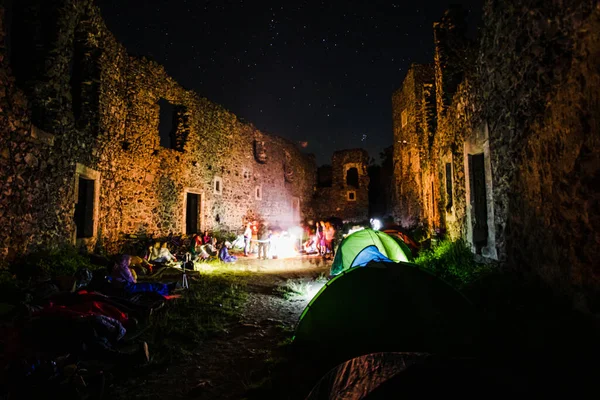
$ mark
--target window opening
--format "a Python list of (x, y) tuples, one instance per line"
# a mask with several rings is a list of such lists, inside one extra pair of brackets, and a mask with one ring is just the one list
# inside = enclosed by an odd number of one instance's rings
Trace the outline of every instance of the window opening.
[(358, 170), (356, 167), (352, 167), (347, 170), (346, 175), (346, 185), (351, 187), (358, 188), (359, 186), (359, 179)]
[(175, 137), (176, 119), (175, 110), (175, 106), (162, 97), (158, 102), (160, 108), (159, 115), (159, 124), (158, 128), (160, 137), (160, 146), (167, 148), (174, 149), (176, 144)]

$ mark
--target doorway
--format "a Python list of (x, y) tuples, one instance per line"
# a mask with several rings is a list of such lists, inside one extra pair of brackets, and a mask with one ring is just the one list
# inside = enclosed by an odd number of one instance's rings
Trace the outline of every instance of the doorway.
[(86, 238), (90, 238), (94, 236), (94, 210), (95, 188), (95, 181), (91, 179), (87, 179), (80, 176), (78, 179), (78, 189), (77, 202), (75, 206), (75, 214), (74, 216), (76, 228), (76, 239)]
[(200, 223), (199, 213), (201, 202), (200, 195), (195, 193), (187, 193), (186, 198), (186, 234), (190, 234), (199, 233), (200, 229)]
[(484, 153), (475, 154), (469, 155), (469, 164), (471, 197), (470, 200), (472, 206), (473, 224), (473, 242), (477, 254), (481, 254), (483, 248), (488, 245), (488, 224), (487, 199), (485, 173)]

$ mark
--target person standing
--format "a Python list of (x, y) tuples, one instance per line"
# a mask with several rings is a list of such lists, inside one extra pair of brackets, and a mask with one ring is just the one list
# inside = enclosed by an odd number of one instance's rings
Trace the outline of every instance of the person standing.
[(332, 258), (335, 254), (334, 253), (334, 246), (335, 230), (333, 226), (330, 222), (326, 222), (324, 232), (325, 241), (325, 245), (326, 249), (324, 253), (331, 252)]
[(321, 222), (317, 222), (317, 244), (318, 250), (320, 255), (324, 256), (326, 253), (325, 229), (325, 222), (323, 221), (319, 221)]
[(244, 256), (248, 256), (250, 248), (250, 245), (252, 237), (252, 231), (251, 224), (252, 223), (248, 222), (245, 229), (244, 234)]
[(267, 254), (269, 249), (270, 237), (270, 232), (267, 228), (267, 224), (263, 223), (260, 227), (258, 233), (258, 258), (266, 260), (267, 258)]

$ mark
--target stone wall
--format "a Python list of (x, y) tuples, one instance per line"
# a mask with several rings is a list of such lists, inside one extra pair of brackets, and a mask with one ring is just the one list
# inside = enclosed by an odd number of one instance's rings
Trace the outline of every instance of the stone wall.
[[(367, 168), (369, 160), (368, 153), (362, 149), (348, 149), (334, 152), (332, 159), (332, 186), (321, 188), (315, 193), (314, 213), (316, 218), (326, 218), (334, 216), (346, 221), (364, 221), (368, 219), (369, 203), (368, 195), (369, 179)], [(355, 169), (356, 175), (352, 176), (352, 169)]]
[(489, 135), (494, 173), (494, 202), (498, 252), (515, 271), (540, 277), (557, 291), (570, 297), (579, 308), (600, 314), (600, 245), (599, 189), (600, 163), (600, 108), (599, 87), (600, 49), (599, 32), (600, 4), (590, 0), (537, 2), (531, 1), (513, 2), (488, 1), (485, 8), (485, 27), (481, 42), (480, 67), (481, 90), (484, 102), (483, 116), (489, 123)]
[[(35, 248), (75, 242), (77, 234), (74, 220), (80, 179), (94, 180), (93, 235), (76, 241), (91, 250), (98, 247), (117, 252), (125, 235), (143, 233), (157, 236), (186, 233), (187, 193), (199, 194), (198, 229), (240, 230), (246, 218), (261, 218), (282, 226), (294, 223), (311, 214), (316, 174), (315, 157), (301, 153), (296, 145), (282, 138), (261, 132), (251, 125), (240, 122), (232, 113), (184, 88), (167, 75), (163, 67), (152, 61), (130, 56), (107, 29), (92, 1), (65, 0), (50, 2), (26, 0), (14, 4), (12, 26), (11, 55), (7, 54), (2, 26), (0, 107), (3, 121), (0, 134), (0, 214), (5, 229), (0, 233), (0, 247), (7, 259)], [(159, 123), (161, 98), (174, 105), (173, 148), (161, 147)], [(24, 66), (14, 77), (10, 66)]]
[[(581, 310), (596, 313), (600, 312), (600, 271), (598, 267), (600, 232), (599, 204), (600, 146), (599, 56), (600, 8), (596, 2), (580, 0), (539, 2), (531, 1), (500, 1), (488, 0), (484, 10), (484, 22), (478, 49), (471, 48), (467, 41), (453, 36), (460, 33), (451, 13), (447, 13), (434, 27), (436, 44), (435, 79), (437, 98), (436, 126), (431, 148), (422, 139), (419, 143), (419, 160), (409, 154), (409, 165), (404, 167), (405, 153), (395, 150), (396, 177), (400, 182), (408, 167), (416, 168), (410, 188), (401, 190), (412, 192), (421, 210), (427, 209), (427, 197), (417, 195), (429, 185), (423, 177), (427, 168), (434, 173), (434, 195), (439, 213), (440, 226), (452, 239), (465, 238), (482, 260), (496, 260), (520, 276), (542, 280), (560, 294), (567, 296)], [(404, 93), (405, 87), (413, 88), (415, 79), (411, 70), (405, 79), (402, 91), (394, 95), (394, 122), (395, 144), (427, 137), (413, 128), (409, 133), (397, 128), (401, 121), (400, 109), (417, 110), (422, 102), (418, 96)], [(463, 57), (448, 57), (449, 43), (464, 43)], [(401, 215), (410, 215), (400, 198), (398, 202)], [(459, 75), (463, 81), (449, 86), (445, 84)], [(426, 160), (421, 156), (428, 152), (431, 156)], [(432, 231), (436, 226), (425, 222)]]
[(431, 176), (430, 166), (431, 148), (432, 141), (435, 130), (435, 107), (436, 101), (434, 81), (434, 70), (432, 65), (421, 65), (413, 64), (408, 72), (401, 88), (394, 93), (392, 99), (393, 124), (394, 134), (393, 153), (396, 188), (395, 193), (396, 204), (393, 213), (403, 226), (412, 227), (420, 223), (433, 224), (433, 218), (428, 218), (433, 212), (431, 208), (431, 185), (427, 184)]

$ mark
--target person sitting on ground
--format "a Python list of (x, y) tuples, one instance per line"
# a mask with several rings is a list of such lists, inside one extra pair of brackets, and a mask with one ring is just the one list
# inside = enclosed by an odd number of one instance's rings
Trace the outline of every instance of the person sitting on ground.
[(309, 232), (309, 234), (308, 239), (304, 242), (303, 247), (303, 249), (306, 254), (311, 254), (317, 252), (316, 245), (316, 235), (311, 232)]
[(211, 241), (211, 237), (209, 235), (208, 230), (205, 230), (202, 237), (202, 241), (204, 245), (209, 244)]
[(208, 256), (218, 256), (217, 240), (214, 236), (211, 240), (211, 243), (202, 246), (202, 250), (208, 254)]
[(137, 256), (131, 256), (130, 268), (138, 275), (147, 275), (152, 273), (152, 265), (142, 258)]
[(147, 261), (152, 262), (158, 257), (160, 250), (160, 242), (156, 241), (154, 244), (149, 247), (147, 253), (147, 258), (146, 256)]
[(202, 245), (202, 240), (200, 236), (196, 233), (194, 233), (190, 240), (189, 251), (191, 253), (192, 259), (193, 260), (197, 259)]
[(211, 257), (210, 256), (208, 252), (206, 250), (206, 246), (208, 245), (205, 245), (201, 246), (196, 257), (203, 260), (206, 260)]
[(142, 292), (155, 292), (165, 296), (179, 285), (175, 283), (166, 284), (162, 283), (138, 283), (130, 268), (131, 259), (131, 255), (123, 254), (114, 266), (111, 274), (113, 286), (117, 288), (122, 289), (127, 293), (130, 294)]
[(237, 261), (237, 257), (229, 254), (228, 249), (231, 245), (230, 243), (226, 241), (226, 242), (222, 244), (219, 253), (219, 259), (224, 262), (229, 263), (231, 263)]
[[(168, 263), (172, 261), (177, 261), (176, 257), (170, 252), (167, 246), (167, 242), (164, 242), (158, 251), (158, 253), (157, 257), (149, 261), (151, 261), (155, 263)], [(156, 248), (156, 244), (154, 248), (155, 250)]]

